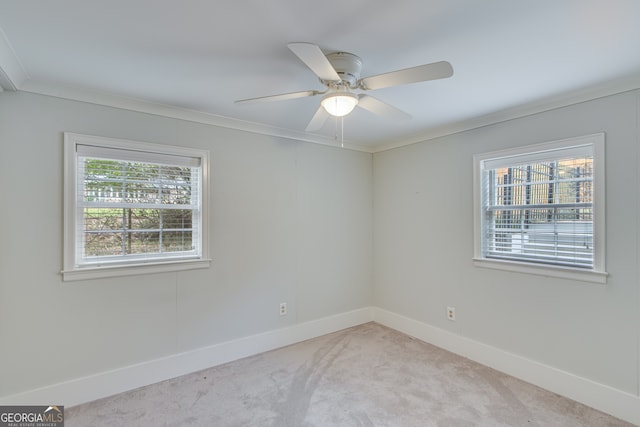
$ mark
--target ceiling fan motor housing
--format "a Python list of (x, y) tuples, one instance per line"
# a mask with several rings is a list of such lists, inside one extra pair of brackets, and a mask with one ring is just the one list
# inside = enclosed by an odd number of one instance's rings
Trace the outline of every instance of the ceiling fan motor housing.
[[(353, 54), (346, 52), (335, 52), (325, 55), (341, 79), (344, 85), (346, 85), (351, 88), (355, 88), (360, 77), (362, 62), (361, 58)], [(322, 82), (327, 85), (331, 82)]]

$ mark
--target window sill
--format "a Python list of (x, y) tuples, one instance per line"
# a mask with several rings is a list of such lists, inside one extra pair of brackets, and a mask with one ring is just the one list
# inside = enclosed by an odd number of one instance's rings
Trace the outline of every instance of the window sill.
[(157, 263), (152, 263), (91, 267), (87, 267), (62, 271), (63, 281), (75, 281), (104, 278), (128, 276), (144, 274), (148, 274), (170, 272), (209, 268), (211, 261), (210, 259), (198, 259), (196, 260), (185, 260)]
[(602, 271), (586, 270), (576, 268), (545, 265), (538, 265), (513, 261), (500, 260), (480, 258), (474, 258), (474, 265), (477, 267), (508, 271), (529, 274), (588, 282), (602, 284), (606, 284), (608, 273)]

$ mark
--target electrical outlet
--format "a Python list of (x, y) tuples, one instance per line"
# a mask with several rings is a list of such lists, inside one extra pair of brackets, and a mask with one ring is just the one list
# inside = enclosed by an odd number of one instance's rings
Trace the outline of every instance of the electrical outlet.
[(280, 316), (285, 316), (287, 313), (287, 303), (285, 302), (281, 303), (280, 304), (279, 310)]
[(456, 320), (455, 307), (447, 307), (447, 316), (448, 320), (454, 321)]

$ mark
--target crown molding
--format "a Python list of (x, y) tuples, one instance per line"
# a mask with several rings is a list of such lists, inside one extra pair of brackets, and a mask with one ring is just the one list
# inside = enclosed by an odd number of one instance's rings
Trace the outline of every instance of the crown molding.
[(619, 79), (545, 98), (476, 117), (469, 118), (435, 127), (424, 132), (388, 141), (384, 141), (369, 145), (359, 144), (346, 140), (343, 146), (331, 137), (261, 124), (193, 110), (100, 92), (87, 90), (75, 87), (56, 85), (28, 79), (25, 72), (17, 79), (9, 79), (20, 84), (7, 87), (2, 84), (3, 58), (0, 51), (0, 85), (7, 90), (17, 90), (139, 112), (238, 130), (258, 134), (307, 142), (373, 154), (487, 126), (608, 96), (639, 89), (640, 85), (640, 74), (634, 74)]
[(535, 101), (511, 107), (484, 115), (455, 122), (432, 128), (425, 132), (377, 145), (374, 153), (381, 152), (438, 138), (528, 116), (617, 94), (640, 89), (640, 74), (632, 74), (618, 79), (548, 97)]
[(20, 89), (21, 86), (29, 77), (8, 40), (2, 28), (0, 28), (0, 91), (5, 90), (15, 91)]
[[(66, 99), (150, 114), (171, 118), (227, 128), (253, 133), (337, 147), (338, 145), (335, 139), (329, 137), (247, 121), (227, 117), (209, 113), (186, 109), (168, 105), (115, 95), (103, 92), (92, 91), (75, 87), (52, 84), (31, 79), (24, 82), (19, 89), (20, 91)], [(372, 152), (371, 147), (356, 144), (349, 141), (344, 141), (344, 148), (356, 151)]]

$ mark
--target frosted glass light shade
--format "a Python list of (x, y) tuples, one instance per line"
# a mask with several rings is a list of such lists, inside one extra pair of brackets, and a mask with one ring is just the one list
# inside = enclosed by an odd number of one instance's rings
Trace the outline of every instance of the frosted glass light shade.
[(329, 114), (337, 117), (341, 117), (350, 113), (358, 103), (358, 97), (350, 93), (341, 92), (329, 94), (323, 97), (321, 104)]

